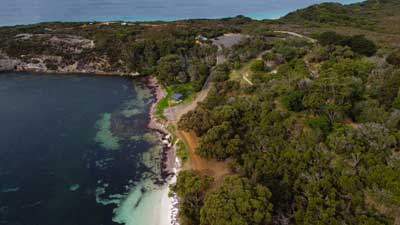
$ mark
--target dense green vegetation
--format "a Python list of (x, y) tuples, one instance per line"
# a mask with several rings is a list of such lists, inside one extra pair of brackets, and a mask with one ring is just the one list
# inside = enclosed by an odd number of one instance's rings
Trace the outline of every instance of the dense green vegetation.
[(347, 36), (364, 35), (369, 39), (374, 40), (380, 46), (391, 47), (398, 47), (400, 43), (398, 36), (400, 29), (400, 25), (398, 22), (400, 19), (400, 14), (398, 14), (400, 7), (399, 1), (393, 0), (366, 0), (362, 2), (348, 5), (342, 5), (338, 3), (325, 3), (314, 5), (304, 9), (301, 9), (291, 13), (279, 20), (279, 23), (269, 23), (275, 27), (275, 29), (297, 31), (297, 32), (311, 34), (315, 32), (318, 33), (325, 31), (334, 31)]
[[(377, 50), (377, 48), (375, 44), (371, 41), (361, 35), (357, 35), (349, 37), (350, 36), (341, 35), (334, 32), (325, 32), (321, 34), (317, 36), (317, 38), (320, 44), (327, 46), (327, 45), (331, 45), (335, 46), (338, 45), (343, 46), (347, 46), (354, 52), (362, 55), (371, 56), (375, 54)], [(395, 55), (391, 55), (392, 57)]]
[(301, 23), (305, 25), (312, 24), (323, 24), (342, 25), (346, 25), (367, 26), (375, 23), (369, 19), (363, 14), (358, 14), (358, 12), (362, 10), (360, 9), (349, 6), (345, 6), (339, 3), (321, 3), (323, 4), (315, 5), (311, 6), (305, 9), (301, 9), (291, 13), (284, 17), (284, 21), (289, 22)]
[(187, 170), (180, 172), (176, 185), (172, 186), (171, 189), (174, 192), (182, 199), (179, 206), (180, 212), (180, 223), (184, 225), (196, 224), (200, 224), (200, 209), (204, 204), (204, 197), (206, 192), (209, 188), (212, 181), (212, 177), (203, 177), (197, 174), (196, 172)]
[(345, 5), (338, 3), (325, 3), (313, 5), (304, 9), (300, 9), (288, 14), (281, 19), (286, 23), (300, 24), (307, 27), (318, 26), (344, 26), (361, 28), (366, 29), (376, 29), (380, 22), (381, 16), (392, 16), (391, 13), (396, 11), (399, 7), (397, 0), (367, 0), (360, 3)]
[[(143, 75), (151, 74), (156, 76), (162, 85), (184, 95), (185, 99), (201, 89), (216, 62), (217, 46), (213, 45), (211, 39), (219, 36), (225, 33), (246, 31), (252, 34), (256, 31), (248, 29), (249, 24), (257, 22), (242, 16), (227, 18), (219, 20), (191, 20), (166, 23), (162, 22), (136, 23), (123, 23), (119, 22), (103, 23), (44, 23), (33, 25), (24, 25), (12, 27), (0, 27), (0, 53), (29, 62), (34, 58), (52, 56), (61, 57), (61, 60), (55, 63), (50, 61), (46, 64), (49, 69), (57, 70), (57, 66), (82, 65), (103, 63), (105, 72), (113, 72), (118, 71), (126, 73), (138, 72)], [(244, 51), (236, 51), (236, 55), (232, 55), (235, 51), (229, 53), (229, 57), (235, 60), (243, 61), (254, 56), (266, 43), (262, 35), (268, 31), (259, 32), (237, 48)], [(75, 38), (83, 38), (94, 41), (95, 47), (82, 49), (71, 41), (69, 44), (51, 42), (54, 38), (68, 41)], [(209, 39), (199, 43), (196, 38), (200, 35)], [(161, 106), (159, 111), (168, 104), (167, 98)]]
[(200, 224), (203, 225), (211, 225), (215, 224), (228, 225), (245, 224), (262, 225), (271, 222), (271, 215), (272, 205), (269, 201), (271, 194), (267, 188), (258, 184), (252, 184), (248, 179), (237, 176), (228, 176), (221, 187), (216, 191), (212, 193), (205, 198), (204, 206), (201, 211)]
[(210, 225), (217, 224), (226, 225), (247, 224), (262, 225), (270, 222), (271, 218), (272, 204), (268, 201), (272, 193), (265, 187), (258, 184), (252, 184), (250, 180), (236, 176), (227, 176), (222, 186), (216, 191), (206, 196), (206, 192), (209, 190), (212, 178), (205, 176), (204, 178), (194, 171), (187, 170), (180, 172), (177, 182), (171, 189), (179, 196), (182, 201), (180, 204), (180, 212), (181, 224), (186, 225), (193, 224)]
[(180, 159), (182, 164), (185, 164), (189, 158), (189, 156), (187, 148), (185, 144), (181, 141), (179, 141), (176, 146), (176, 156)]
[(400, 49), (398, 49), (389, 54), (389, 56), (387, 58), (387, 62), (391, 64), (396, 66), (400, 66)]
[[(400, 124), (400, 70), (396, 65), (397, 51), (393, 51), (386, 60), (373, 55), (377, 52), (376, 44), (363, 36), (344, 36), (331, 32), (321, 34), (319, 38), (320, 44), (312, 45), (296, 40), (274, 41), (270, 51), (263, 55), (262, 60), (254, 60), (250, 68), (257, 76), (253, 77), (253, 86), (229, 79), (229, 68), (235, 68), (234, 60), (216, 68), (217, 72), (216, 84), (206, 101), (199, 105), (196, 110), (185, 115), (179, 123), (181, 129), (194, 132), (201, 138), (197, 153), (206, 158), (221, 160), (229, 159), (232, 169), (237, 175), (228, 178), (217, 188), (206, 193), (199, 217), (193, 218), (203, 224), (268, 224), (269, 217), (274, 224), (375, 224), (394, 224), (400, 205), (400, 160), (398, 153), (400, 138), (399, 132)], [(267, 63), (278, 59), (277, 74), (263, 72)], [(265, 189), (266, 197), (258, 198), (254, 189)], [(257, 211), (263, 211), (265, 220), (260, 222)], [(254, 197), (265, 202), (251, 202)]]
[[(9, 56), (25, 60), (37, 56), (46, 55), (61, 56), (63, 64), (68, 65), (78, 62), (82, 64), (106, 59), (110, 65), (107, 70), (113, 71), (118, 70), (128, 72), (138, 72), (142, 74), (155, 74), (166, 87), (175, 84), (190, 83), (195, 91), (201, 88), (209, 73), (209, 69), (215, 64), (216, 47), (209, 42), (202, 44), (196, 43), (196, 36), (201, 35), (211, 39), (228, 32), (238, 32), (242, 29), (240, 24), (250, 23), (249, 19), (244, 17), (237, 17), (220, 20), (193, 20), (165, 23), (161, 22), (145, 23), (82, 23), (44, 23), (33, 25), (26, 25), (0, 28), (0, 50)], [(72, 51), (64, 46), (50, 43), (53, 37), (62, 38), (73, 38), (78, 36), (94, 41), (95, 48), (77, 52)], [(28, 38), (18, 38), (22, 34), (28, 34)]]

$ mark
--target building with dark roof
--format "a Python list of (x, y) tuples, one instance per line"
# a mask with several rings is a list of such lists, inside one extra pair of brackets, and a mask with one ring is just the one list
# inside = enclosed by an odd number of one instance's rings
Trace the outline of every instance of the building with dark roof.
[(171, 96), (173, 100), (177, 102), (182, 101), (183, 95), (184, 94), (177, 93), (173, 93), (175, 94), (171, 94), (173, 95)]

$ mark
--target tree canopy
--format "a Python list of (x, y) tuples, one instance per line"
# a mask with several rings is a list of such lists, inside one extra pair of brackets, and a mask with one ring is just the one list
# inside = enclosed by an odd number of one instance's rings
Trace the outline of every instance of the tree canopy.
[[(179, 128), (194, 131), (199, 138), (198, 154), (204, 157), (222, 161), (228, 159), (235, 175), (229, 178), (219, 187), (207, 193), (200, 214), (200, 224), (269, 224), (270, 219), (277, 224), (319, 225), (324, 224), (367, 224), (386, 225), (393, 224), (394, 213), (381, 212), (377, 206), (383, 205), (392, 211), (400, 207), (399, 176), (400, 171), (398, 154), (400, 119), (399, 92), (400, 82), (399, 69), (386, 63), (384, 58), (369, 58), (354, 48), (334, 44), (323, 46), (317, 44), (313, 46), (295, 41), (283, 41), (288, 49), (296, 50), (296, 54), (288, 54), (281, 64), (274, 65), (277, 73), (263, 72), (252, 78), (255, 82), (250, 88), (226, 76), (226, 69), (224, 79), (217, 79), (206, 100), (193, 111), (182, 117)], [(286, 54), (281, 41), (275, 41), (269, 54), (255, 64), (267, 63), (273, 56)], [(234, 62), (228, 62), (223, 68), (234, 68)], [(267, 197), (259, 198), (259, 189)], [(321, 54), (314, 61), (317, 52)], [(361, 38), (353, 37), (356, 42)]]
[(179, 196), (180, 200), (179, 213), (181, 218), (180, 223), (184, 225), (194, 225), (200, 223), (200, 210), (203, 205), (204, 197), (206, 192), (210, 185), (212, 181), (212, 177), (204, 177), (200, 175), (194, 171), (190, 170), (180, 171), (176, 184), (171, 187), (171, 191), (175, 192)]
[(317, 36), (319, 42), (323, 45), (337, 45), (346, 46), (350, 47), (353, 52), (357, 53), (362, 55), (371, 56), (375, 54), (377, 50), (377, 47), (374, 42), (373, 42), (362, 35), (347, 36), (335, 33), (336, 32), (329, 31), (328, 32), (324, 32)]
[(204, 205), (201, 211), (200, 225), (212, 225), (216, 224), (225, 225), (261, 225), (269, 223), (271, 220), (272, 205), (269, 201), (271, 193), (267, 188), (257, 184), (252, 184), (248, 179), (237, 176), (229, 176), (231, 177), (226, 177), (224, 182), (216, 191), (211, 193), (206, 197)]

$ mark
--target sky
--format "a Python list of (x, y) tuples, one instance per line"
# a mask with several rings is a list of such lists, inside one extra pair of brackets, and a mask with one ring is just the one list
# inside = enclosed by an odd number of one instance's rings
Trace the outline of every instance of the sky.
[[(271, 19), (278, 18), (296, 9), (302, 8), (316, 3), (327, 2), (323, 0), (6, 0), (1, 3), (0, 12), (0, 25), (8, 25), (25, 24), (49, 21), (104, 21), (117, 20), (136, 21), (171, 20), (195, 18), (217, 18), (241, 15), (249, 16), (256, 19)], [(334, 0), (346, 4), (360, 2), (360, 0)]]

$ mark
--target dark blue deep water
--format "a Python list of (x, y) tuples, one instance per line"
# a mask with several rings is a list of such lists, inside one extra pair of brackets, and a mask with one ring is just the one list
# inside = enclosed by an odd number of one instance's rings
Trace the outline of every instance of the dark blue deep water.
[[(291, 11), (300, 8), (313, 4), (327, 1), (325, 0), (2, 0), (0, 10), (0, 25), (9, 25), (33, 23), (48, 21), (91, 21), (95, 20), (99, 21), (122, 20), (132, 21), (145, 20), (170, 20), (194, 18), (216, 18), (243, 15), (249, 16), (257, 19), (276, 18), (282, 16)], [(334, 2), (349, 3), (360, 2), (360, 0), (329, 0)]]
[[(15, 225), (104, 225), (113, 224), (113, 210), (117, 207), (116, 203), (121, 200), (121, 195), (126, 193), (138, 182), (146, 178), (154, 178), (157, 171), (157, 157), (148, 156), (153, 162), (144, 162), (143, 154), (149, 154), (149, 150), (157, 145), (146, 127), (150, 103), (154, 100), (149, 91), (141, 82), (121, 77), (20, 74), (0, 74), (0, 224)], [(155, 156), (159, 153), (154, 151)]]

